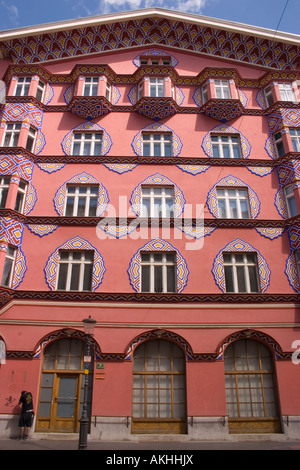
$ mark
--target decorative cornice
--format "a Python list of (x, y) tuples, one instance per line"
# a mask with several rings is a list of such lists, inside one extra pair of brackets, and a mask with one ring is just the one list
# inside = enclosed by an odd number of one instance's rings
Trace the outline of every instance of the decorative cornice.
[(11, 301), (16, 300), (21, 300), (50, 301), (55, 303), (56, 301), (71, 302), (125, 302), (129, 303), (131, 302), (143, 304), (147, 303), (160, 304), (196, 304), (209, 303), (224, 304), (228, 303), (237, 304), (250, 304), (281, 303), (298, 304), (300, 300), (300, 294), (266, 294), (246, 294), (222, 293), (214, 294), (210, 293), (200, 294), (188, 294), (178, 293), (174, 294), (138, 293), (131, 293), (83, 292), (73, 292), (47, 291), (33, 291), (15, 290), (0, 288), (0, 307), (3, 307)]
[(274, 168), (290, 160), (300, 160), (300, 152), (292, 152), (286, 153), (283, 157), (276, 159), (262, 159), (254, 158), (242, 159), (225, 158), (189, 157), (184, 157), (180, 156), (174, 157), (156, 157), (146, 156), (148, 157), (134, 155), (112, 156), (108, 154), (100, 156), (76, 156), (61, 154), (63, 155), (35, 155), (29, 152), (25, 149), (21, 147), (0, 147), (0, 155), (20, 155), (24, 156), (35, 163), (39, 163), (88, 164), (138, 164), (153, 165), (157, 166), (162, 165), (202, 165), (232, 167), (270, 167)]
[[(125, 218), (121, 217), (112, 218), (108, 217), (76, 217), (54, 216), (27, 216), (14, 211), (10, 209), (0, 209), (0, 217), (8, 217), (26, 225), (81, 226), (96, 226), (104, 221), (106, 225), (128, 226), (137, 221), (140, 226), (163, 227), (190, 227), (196, 225), (198, 219), (194, 218), (172, 218), (168, 219), (160, 218), (128, 217)], [(287, 228), (297, 224), (300, 225), (300, 214), (294, 217), (286, 219), (237, 219), (205, 218), (203, 223), (205, 227), (228, 228), (268, 228), (272, 227), (283, 228)]]

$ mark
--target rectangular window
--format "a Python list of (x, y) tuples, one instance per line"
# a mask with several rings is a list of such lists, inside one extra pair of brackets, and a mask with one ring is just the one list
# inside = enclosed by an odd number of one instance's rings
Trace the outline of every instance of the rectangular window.
[(19, 184), (16, 200), (14, 210), (20, 213), (23, 213), (25, 203), (27, 187), (27, 183), (23, 181), (20, 181)]
[(225, 253), (224, 251), (223, 255), (226, 292), (243, 293), (255, 293), (259, 292), (257, 261), (256, 253)]
[(36, 95), (36, 99), (40, 101), (42, 101), (44, 93), (45, 88), (45, 84), (40, 80), (39, 79), (38, 83)]
[(17, 147), (18, 145), (19, 138), (21, 129), (21, 123), (17, 122), (13, 122), (15, 123), (7, 123), (6, 126), (6, 130), (4, 136), (3, 146), (6, 147)]
[(4, 266), (2, 277), (1, 285), (5, 287), (11, 287), (13, 278), (15, 262), (16, 258), (17, 248), (16, 248), (12, 246), (8, 246), (7, 249)]
[(92, 250), (79, 251), (65, 250), (60, 250), (59, 255), (58, 277), (57, 282), (57, 290), (70, 291), (91, 291), (92, 285), (92, 278), (94, 254)]
[(300, 152), (300, 129), (290, 129), (289, 131), (292, 143), (293, 149), (296, 152)]
[(285, 151), (282, 138), (281, 132), (277, 132), (279, 133), (274, 134), (274, 140), (276, 151), (279, 158), (285, 154)]
[(298, 215), (298, 213), (295, 196), (294, 193), (293, 186), (288, 186), (284, 188), (285, 196), (288, 212), (289, 217), (293, 217), (297, 215)]
[(7, 198), (10, 182), (10, 177), (1, 177), (0, 180), (0, 208), (5, 208)]
[(36, 130), (32, 127), (30, 127), (28, 133), (28, 135), (26, 145), (26, 150), (27, 150), (32, 153), (34, 150), (35, 141), (36, 137)]
[(99, 81), (98, 77), (86, 77), (84, 81), (83, 92), (83, 96), (97, 96), (98, 94), (98, 87)]
[(141, 217), (174, 218), (174, 191), (173, 187), (165, 186), (160, 187), (158, 186), (142, 186), (141, 211)]
[(102, 137), (102, 133), (74, 133), (72, 155), (85, 156), (100, 156), (101, 154)]
[(170, 292), (176, 292), (176, 253), (172, 252), (145, 252), (141, 254), (141, 292), (165, 293)]
[(138, 85), (138, 102), (143, 96), (143, 81), (141, 81)]
[(108, 82), (106, 82), (106, 98), (109, 102), (111, 99), (111, 84)]
[(248, 192), (246, 188), (217, 188), (218, 210), (218, 214), (220, 218), (226, 218), (243, 219), (250, 218), (249, 204), (248, 199)]
[(214, 80), (215, 92), (216, 98), (221, 99), (231, 99), (230, 86), (228, 81), (226, 80)]
[(202, 96), (203, 104), (205, 104), (208, 100), (208, 93), (207, 84), (205, 84), (202, 88)]
[(98, 193), (99, 189), (98, 186), (88, 186), (82, 185), (76, 186), (72, 185), (68, 185), (67, 190), (65, 210), (65, 216), (73, 217), (94, 217), (96, 216), (98, 197)]
[(28, 96), (31, 81), (31, 77), (19, 77), (17, 80), (17, 82), (14, 95), (17, 96)]
[(280, 94), (281, 101), (295, 101), (295, 97), (292, 85), (291, 83), (278, 83), (278, 87)]
[(171, 134), (164, 134), (156, 133), (154, 134), (143, 134), (143, 156), (172, 156), (172, 138)]
[(212, 148), (213, 152), (213, 158), (233, 158), (237, 159), (242, 157), (241, 152), (240, 141), (239, 136), (227, 135), (211, 135)]
[(267, 87), (266, 87), (264, 91), (266, 102), (268, 107), (272, 106), (274, 103), (273, 95), (272, 91), (272, 87), (271, 85)]
[(149, 96), (152, 97), (163, 97), (165, 96), (165, 92), (164, 79), (162, 78), (150, 78), (149, 81)]

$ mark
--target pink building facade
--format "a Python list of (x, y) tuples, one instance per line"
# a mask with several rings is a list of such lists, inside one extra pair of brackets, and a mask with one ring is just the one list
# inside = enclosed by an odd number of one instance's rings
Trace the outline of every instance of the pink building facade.
[[(0, 432), (3, 437), (17, 433), (19, 392), (30, 389), (36, 409), (33, 433), (78, 433), (82, 405), (84, 378), (88, 375), (89, 393), (90, 436), (97, 439), (132, 439), (144, 434), (180, 434), (183, 439), (229, 439), (238, 433), (280, 434), (288, 438), (300, 436), (300, 355), (299, 281), (300, 245), (300, 192), (299, 37), (258, 28), (156, 9), (77, 20), (0, 33), (0, 74), (6, 90), (0, 106), (1, 237), (0, 250), (1, 305), (0, 314), (1, 366)], [(91, 316), (96, 322), (91, 340), (92, 354), (88, 363), (82, 320)]]

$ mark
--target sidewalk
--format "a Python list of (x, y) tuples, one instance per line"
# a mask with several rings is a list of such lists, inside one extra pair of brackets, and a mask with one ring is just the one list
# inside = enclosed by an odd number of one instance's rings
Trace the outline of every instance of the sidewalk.
[[(187, 442), (173, 441), (149, 441), (145, 440), (131, 441), (102, 441), (88, 440), (87, 450), (99, 451), (103, 451), (107, 456), (112, 455), (116, 452), (122, 455), (122, 452), (131, 451), (135, 454), (140, 452), (149, 451), (155, 451), (161, 453), (167, 452), (172, 454), (189, 451), (191, 453), (203, 450), (300, 450), (300, 440), (286, 440), (272, 440), (265, 436), (258, 436), (258, 439), (250, 439), (231, 441), (191, 441)], [(59, 439), (38, 439), (36, 436), (25, 441), (20, 441), (16, 439), (0, 439), (0, 450), (14, 451), (17, 450), (44, 450), (49, 451), (53, 450), (78, 451), (78, 440), (72, 439), (63, 440)]]

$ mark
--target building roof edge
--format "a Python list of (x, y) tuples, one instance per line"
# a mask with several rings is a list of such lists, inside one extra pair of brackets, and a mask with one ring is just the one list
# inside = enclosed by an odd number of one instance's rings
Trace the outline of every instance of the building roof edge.
[(222, 28), (226, 30), (246, 35), (252, 35), (268, 39), (274, 41), (287, 42), (300, 45), (300, 35), (292, 33), (284, 32), (236, 22), (194, 14), (159, 8), (158, 7), (145, 9), (135, 10), (110, 14), (79, 18), (48, 23), (7, 30), (0, 32), (0, 41), (8, 41), (17, 38), (56, 32), (62, 30), (66, 30), (104, 24), (133, 19), (139, 19), (153, 17), (167, 18), (173, 20), (197, 24), (216, 29)]

